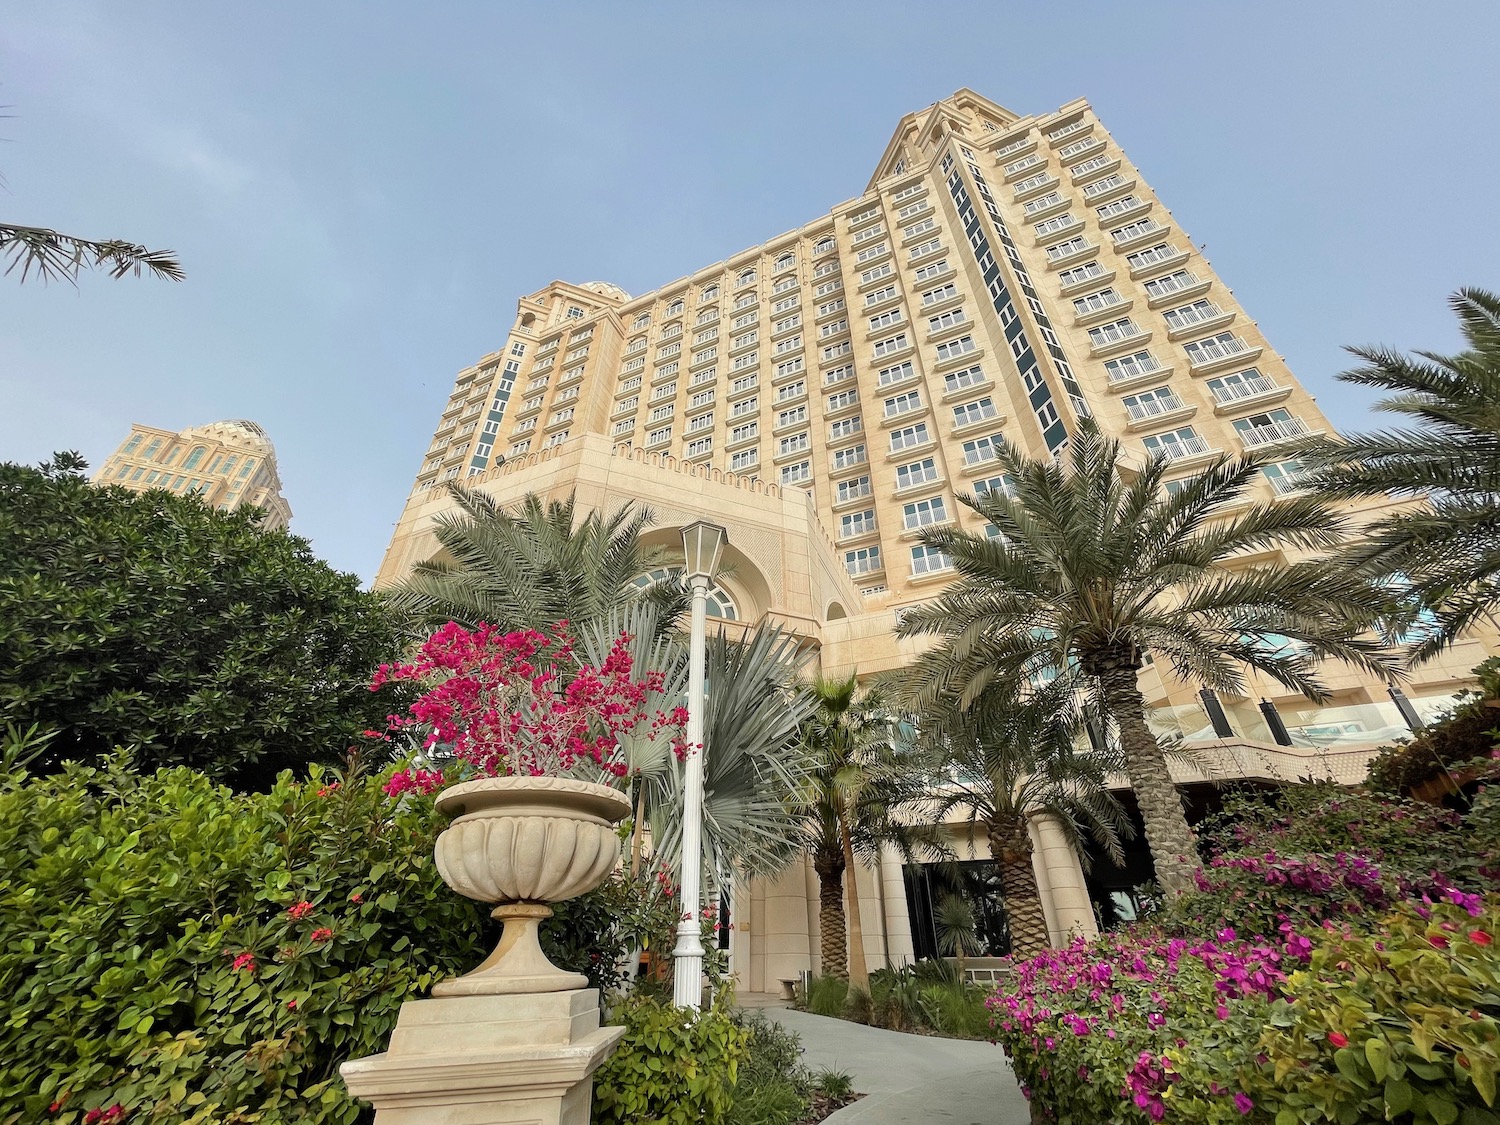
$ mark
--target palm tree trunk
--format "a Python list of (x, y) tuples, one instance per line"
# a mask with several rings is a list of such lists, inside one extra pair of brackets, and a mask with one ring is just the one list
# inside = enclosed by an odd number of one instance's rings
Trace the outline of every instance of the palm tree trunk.
[(843, 897), (843, 877), (844, 867), (841, 856), (836, 860), (831, 856), (815, 856), (814, 867), (819, 879), (819, 932), (821, 975), (849, 979)]
[(867, 966), (863, 944), (863, 933), (857, 882), (857, 873), (850, 834), (841, 820), (840, 831), (845, 871), (847, 875), (847, 904), (849, 927), (849, 967), (848, 978), (852, 986), (868, 991), (869, 983)]
[(630, 873), (633, 884), (638, 875), (642, 857), (646, 795), (645, 779), (641, 778), (636, 781), (638, 792), (634, 822), (632, 828)]
[(1193, 886), (1193, 876), (1199, 865), (1195, 834), (1187, 822), (1181, 796), (1173, 782), (1161, 747), (1145, 720), (1145, 701), (1138, 687), (1136, 667), (1122, 664), (1100, 671), (1100, 684), (1104, 701), (1119, 730), (1127, 773), (1141, 812), (1158, 882), (1169, 897), (1174, 898)]
[(1019, 816), (993, 820), (988, 826), (991, 857), (999, 867), (1012, 954), (1029, 957), (1050, 948), (1050, 938), (1033, 863), (1033, 849), (1026, 818)]

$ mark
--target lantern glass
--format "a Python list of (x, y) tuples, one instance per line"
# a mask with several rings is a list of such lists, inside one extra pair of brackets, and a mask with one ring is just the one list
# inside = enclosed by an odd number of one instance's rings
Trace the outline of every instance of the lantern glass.
[(690, 578), (711, 578), (716, 571), (723, 546), (727, 543), (727, 532), (723, 527), (706, 521), (697, 521), (682, 528), (682, 535), (686, 575)]

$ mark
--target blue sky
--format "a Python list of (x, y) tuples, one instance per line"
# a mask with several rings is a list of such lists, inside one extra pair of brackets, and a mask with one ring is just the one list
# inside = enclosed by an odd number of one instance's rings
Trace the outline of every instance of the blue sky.
[(176, 249), (188, 273), (184, 284), (87, 276), (77, 288), (0, 280), (0, 459), (32, 462), (71, 447), (98, 464), (135, 420), (175, 428), (232, 416), (257, 419), (274, 438), (297, 532), (339, 568), (373, 575), (455, 373), (501, 342), (518, 297), (554, 279), (607, 280), (640, 293), (806, 221), (860, 192), (900, 116), (966, 85), (1019, 113), (1041, 113), (1084, 95), (1337, 424), (1368, 425), (1368, 395), (1333, 383), (1348, 342), (1445, 349), (1458, 341), (1443, 299), (1461, 284), (1500, 288), (1500, 219), (1497, 215), (1500, 5), (1336, 3), (661, 3), (105, 3), (8, 0), (0, 17), (0, 165), (0, 218)]

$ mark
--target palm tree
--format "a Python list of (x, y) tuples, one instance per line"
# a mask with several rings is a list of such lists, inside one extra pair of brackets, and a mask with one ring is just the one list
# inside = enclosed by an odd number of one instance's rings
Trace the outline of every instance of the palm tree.
[(925, 528), (918, 540), (950, 557), (960, 577), (941, 596), (905, 616), (898, 635), (936, 634), (940, 641), (912, 665), (907, 693), (920, 708), (942, 698), (965, 710), (991, 688), (1019, 696), (1053, 677), (1098, 699), (1119, 730), (1125, 767), (1141, 810), (1159, 881), (1174, 895), (1187, 888), (1197, 864), (1196, 845), (1160, 744), (1149, 726), (1137, 674), (1149, 654), (1182, 677), (1228, 693), (1242, 690), (1244, 667), (1255, 668), (1317, 701), (1328, 697), (1316, 667), (1330, 656), (1391, 676), (1396, 668), (1377, 642), (1363, 637), (1380, 597), (1368, 579), (1323, 559), (1240, 565), (1236, 556), (1292, 550), (1318, 551), (1339, 543), (1344, 521), (1322, 501), (1308, 495), (1250, 504), (1260, 464), (1255, 458), (1222, 458), (1169, 493), (1164, 486), (1165, 462), (1153, 458), (1137, 470), (1122, 461), (1120, 446), (1086, 421), (1073, 436), (1065, 460), (1031, 460), (1011, 446), (1000, 449), (999, 463), (1011, 483), (961, 502), (990, 521), (995, 537), (949, 528)]
[(410, 575), (392, 591), (393, 600), (430, 626), (453, 621), (471, 628), (481, 622), (508, 629), (551, 626), (566, 620), (575, 628), (606, 618), (613, 608), (639, 601), (653, 602), (663, 610), (657, 619), (663, 628), (671, 627), (689, 600), (684, 584), (672, 581), (641, 583), (641, 576), (665, 563), (665, 553), (641, 543), (642, 532), (655, 521), (651, 510), (626, 503), (608, 517), (596, 509), (580, 519), (574, 494), (552, 502), (528, 493), (511, 512), (485, 493), (454, 483), (450, 487), (459, 512), (438, 516), (435, 530), (441, 550), (439, 556), (417, 564)]
[(143, 267), (159, 278), (177, 281), (183, 280), (184, 272), (172, 251), (154, 250), (122, 240), (91, 240), (65, 234), (46, 228), (0, 223), (0, 261), (9, 261), (4, 272), (8, 275), (19, 269), (22, 283), (33, 273), (43, 281), (63, 279), (74, 283), (85, 268), (103, 267), (116, 279), (132, 274), (140, 277)]
[(1461, 289), (1450, 300), (1468, 346), (1453, 356), (1421, 351), (1410, 357), (1380, 346), (1348, 349), (1365, 364), (1339, 375), (1339, 380), (1391, 393), (1377, 408), (1416, 422), (1416, 426), (1316, 442), (1300, 455), (1312, 473), (1311, 486), (1330, 495), (1349, 498), (1374, 496), (1425, 497), (1428, 502), (1376, 521), (1353, 554), (1358, 562), (1409, 587), (1416, 603), (1435, 615), (1435, 628), (1412, 650), (1415, 661), (1434, 656), (1482, 618), (1493, 618), (1500, 605), (1500, 296), (1478, 289)]
[[(799, 845), (810, 855), (819, 881), (819, 938), (823, 974), (849, 980), (856, 987), (868, 989), (868, 971), (864, 954), (862, 916), (854, 871), (857, 857), (873, 860), (888, 843), (909, 855), (917, 842), (933, 843), (931, 833), (905, 823), (902, 813), (915, 808), (923, 793), (919, 776), (892, 746), (890, 718), (874, 692), (860, 692), (855, 672), (842, 679), (814, 678), (809, 689), (813, 713), (803, 725), (803, 744), (813, 764), (796, 804), (803, 819)], [(845, 872), (850, 876), (847, 898), (847, 934), (845, 922)]]
[(999, 872), (1013, 953), (1028, 957), (1049, 947), (1050, 940), (1033, 863), (1033, 845), (1028, 825), (1033, 817), (1052, 817), (1080, 855), (1084, 835), (1088, 834), (1118, 863), (1124, 860), (1119, 840), (1133, 833), (1124, 810), (1107, 789), (1113, 754), (1075, 749), (1071, 702), (1055, 684), (1024, 703), (987, 697), (967, 711), (952, 710), (919, 723), (934, 800), (933, 818), (939, 822), (955, 811), (966, 817), (971, 835), (982, 829)]

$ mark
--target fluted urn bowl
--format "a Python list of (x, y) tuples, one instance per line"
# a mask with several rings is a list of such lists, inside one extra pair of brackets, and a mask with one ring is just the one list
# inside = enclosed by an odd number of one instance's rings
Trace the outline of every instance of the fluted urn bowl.
[(577, 897), (599, 886), (619, 862), (620, 842), (615, 825), (630, 813), (629, 798), (606, 785), (559, 777), (504, 777), (465, 782), (446, 789), (436, 800), (438, 810), (455, 818), (435, 843), (435, 861), (440, 874), (449, 887), (468, 898), (497, 905), (491, 914), (506, 924), (499, 946), (473, 973), (435, 985), (434, 996), (553, 991), (586, 987), (586, 977), (557, 969), (544, 957), (537, 939), (537, 928), (552, 912), (549, 904)]

